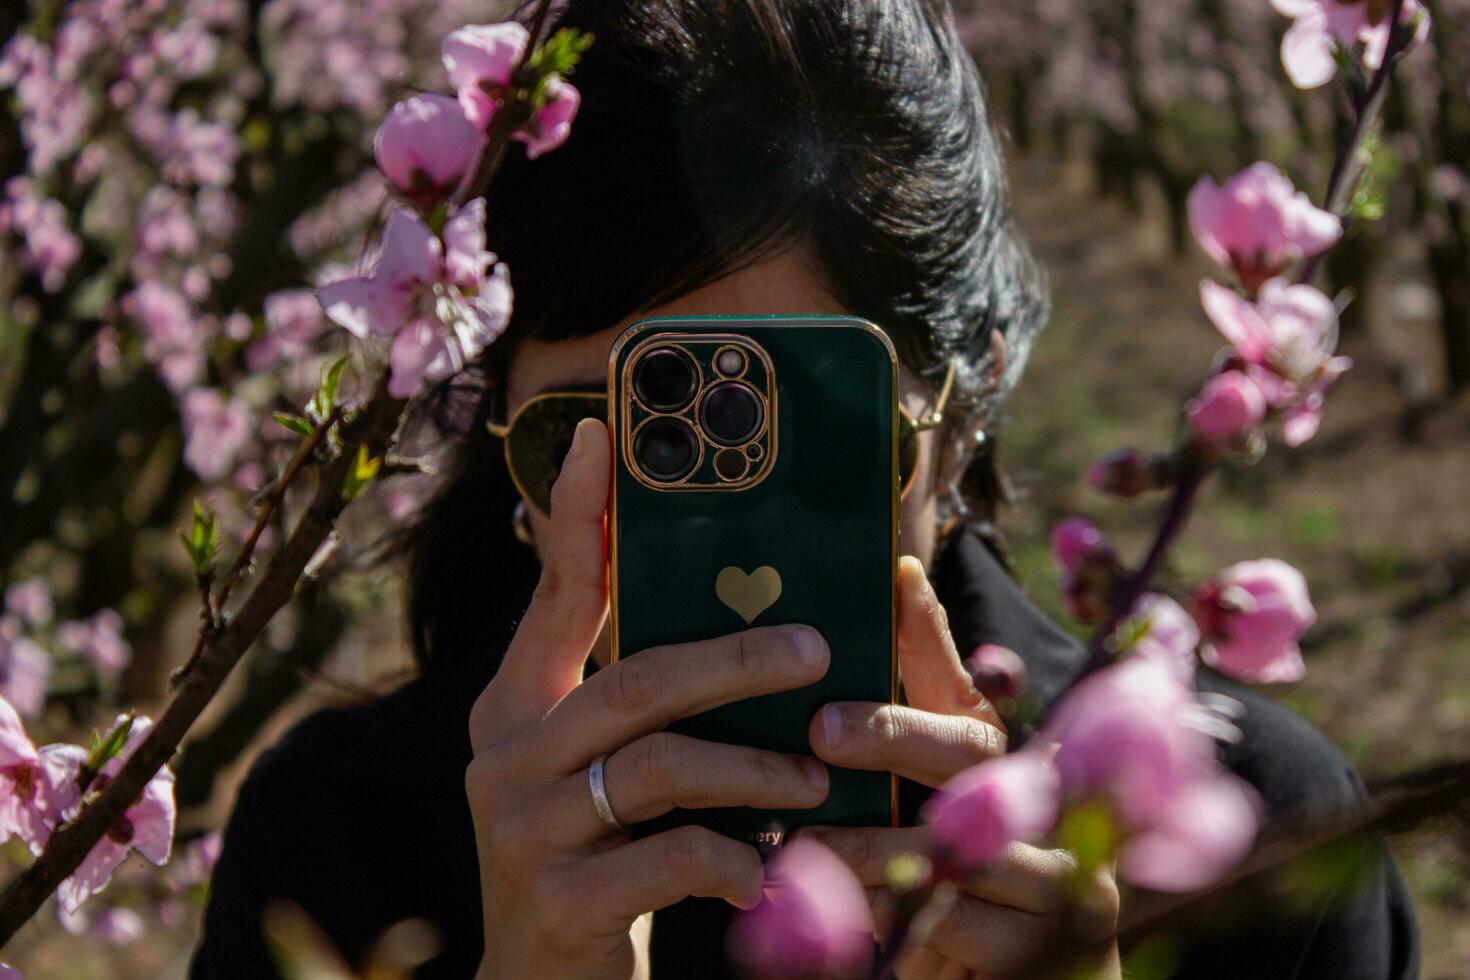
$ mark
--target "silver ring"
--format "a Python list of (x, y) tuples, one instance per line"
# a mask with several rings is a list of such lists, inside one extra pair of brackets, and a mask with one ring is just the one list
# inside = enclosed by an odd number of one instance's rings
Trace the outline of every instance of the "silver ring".
[(589, 767), (588, 778), (593, 803), (599, 818), (605, 827), (613, 833), (623, 833), (627, 830), (617, 819), (612, 809), (606, 792), (604, 774), (604, 764), (609, 755), (605, 753), (593, 760)]

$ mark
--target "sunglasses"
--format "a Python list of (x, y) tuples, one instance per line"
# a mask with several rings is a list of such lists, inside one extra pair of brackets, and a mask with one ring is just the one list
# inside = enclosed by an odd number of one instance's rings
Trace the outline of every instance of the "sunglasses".
[[(550, 513), (551, 488), (559, 474), (576, 427), (582, 419), (590, 417), (607, 422), (607, 397), (605, 389), (545, 391), (524, 402), (507, 423), (486, 422), (486, 428), (494, 436), (504, 440), (507, 468), (521, 496), (544, 513)], [(918, 433), (940, 427), (952, 386), (955, 365), (951, 362), (933, 411), (916, 418), (900, 407), (898, 460), (901, 498), (907, 495), (917, 468)]]

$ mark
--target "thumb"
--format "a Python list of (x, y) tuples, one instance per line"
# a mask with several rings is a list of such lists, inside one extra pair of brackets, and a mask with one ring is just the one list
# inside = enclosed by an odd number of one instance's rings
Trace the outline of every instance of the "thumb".
[(550, 519), (540, 581), (495, 679), (487, 691), (494, 708), (472, 714), (471, 740), (479, 739), (477, 729), (492, 719), (498, 729), (545, 713), (580, 682), (585, 661), (602, 627), (608, 605), (605, 513), (610, 479), (610, 449), (607, 430), (601, 421), (589, 418), (580, 421), (552, 491)]
[(898, 633), (900, 668), (907, 701), (911, 706), (934, 712), (971, 715), (992, 724), (1000, 724), (1000, 717), (991, 704), (975, 687), (957, 652), (948, 624), (948, 616), (935, 593), (920, 561), (911, 555), (900, 558), (897, 583), (899, 616)]

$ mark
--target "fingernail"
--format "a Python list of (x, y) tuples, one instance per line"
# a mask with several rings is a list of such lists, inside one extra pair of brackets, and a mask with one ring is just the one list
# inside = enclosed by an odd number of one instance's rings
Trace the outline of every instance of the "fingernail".
[(828, 783), (828, 774), (825, 766), (816, 759), (808, 756), (802, 758), (801, 764), (807, 778), (813, 787), (819, 790), (826, 790)]
[(822, 708), (822, 721), (824, 738), (829, 749), (836, 749), (840, 746), (843, 736), (843, 722), (840, 709), (836, 705), (830, 704)]
[(799, 661), (809, 667), (818, 665), (821, 661), (823, 654), (823, 643), (819, 634), (808, 626), (794, 624), (781, 627), (781, 631), (791, 637), (796, 648), (796, 654)]
[(584, 447), (586, 420), (584, 419), (575, 426), (572, 442), (566, 454), (566, 459), (571, 459), (579, 455)]

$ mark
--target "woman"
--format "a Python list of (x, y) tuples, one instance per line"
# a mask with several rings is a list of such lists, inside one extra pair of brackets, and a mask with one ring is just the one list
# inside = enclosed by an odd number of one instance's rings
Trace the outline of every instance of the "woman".
[[(195, 977), (272, 975), (258, 923), (272, 899), (295, 900), (354, 961), (391, 923), (419, 916), (438, 925), (444, 946), (424, 976), (724, 976), (723, 933), (732, 909), (759, 898), (762, 866), (753, 848), (690, 827), (632, 842), (608, 829), (685, 805), (812, 806), (826, 795), (826, 764), (898, 772), (913, 797), (1006, 746), (1002, 721), (969, 681), (956, 653), (988, 640), (1019, 651), (1043, 702), (1056, 698), (1080, 663), (1081, 650), (1021, 597), (991, 549), (997, 494), (992, 452), (1000, 402), (1017, 378), (1047, 306), (1038, 273), (1008, 218), (1000, 160), (976, 75), (940, 3), (910, 0), (571, 0), (562, 19), (598, 38), (575, 76), (584, 104), (568, 144), (533, 163), (513, 152), (489, 191), (491, 245), (510, 266), (517, 295), (513, 324), (474, 370), (440, 392), (438, 417), (457, 442), (456, 465), (411, 535), (410, 612), (422, 677), (371, 706), (317, 713), (261, 758), (240, 793), (216, 875)], [(935, 409), (937, 380), (956, 371), (942, 427), (923, 434), (918, 469), (901, 514), (900, 653), (906, 705), (833, 704), (812, 718), (810, 758), (676, 739), (660, 731), (669, 720), (708, 705), (808, 683), (826, 669), (830, 653), (814, 631), (755, 630), (607, 664), (602, 524), (610, 462), (600, 422), (537, 436), (549, 457), (571, 441), (549, 508), (539, 493), (521, 501), (492, 430), (541, 390), (599, 390), (613, 337), (642, 316), (708, 313), (855, 313), (881, 324), (903, 356), (902, 400), (915, 416)], [(1184, 976), (1406, 977), (1417, 971), (1413, 919), (1391, 860), (1374, 852), (1369, 881), (1297, 916), (1238, 922), (1178, 946)], [(1060, 852), (1016, 846), (1003, 868), (973, 881), (901, 975), (942, 978), (1000, 974), (1025, 962), (1051, 934), (1072, 859)], [(1244, 737), (1223, 759), (1259, 790), (1271, 814), (1328, 820), (1361, 803), (1358, 781), (1327, 743), (1293, 715), (1211, 676), (1200, 684), (1245, 702)], [(913, 829), (867, 828), (822, 834), (868, 885), (881, 882), (887, 857), (913, 847)], [(1101, 878), (1084, 898), (1099, 973), (1118, 976), (1116, 885)], [(594, 801), (587, 765), (606, 752), (602, 800)]]

